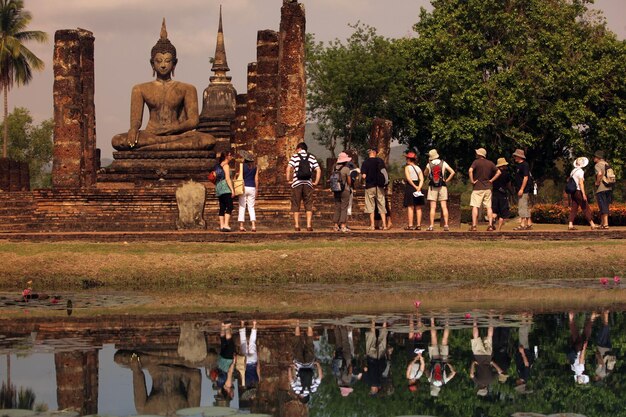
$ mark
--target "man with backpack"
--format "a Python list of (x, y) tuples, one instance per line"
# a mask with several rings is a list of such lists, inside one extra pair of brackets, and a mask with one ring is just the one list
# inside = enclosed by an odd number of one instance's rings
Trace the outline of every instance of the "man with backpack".
[(449, 231), (449, 224), (448, 226), (449, 217), (447, 205), (448, 195), (447, 184), (455, 176), (455, 171), (444, 161), (440, 157), (436, 149), (433, 149), (428, 152), (429, 158), (429, 162), (424, 171), (424, 176), (428, 177), (429, 181), (429, 186), (427, 195), (427, 199), (430, 203), (430, 226), (425, 230), (430, 231), (434, 231), (434, 223), (436, 207), (437, 202), (440, 201), (442, 216), (444, 220), (444, 231)]
[(313, 209), (313, 194), (314, 188), (319, 183), (321, 176), (321, 169), (315, 157), (308, 153), (308, 146), (303, 142), (297, 145), (296, 152), (291, 158), (286, 170), (286, 178), (292, 189), (291, 196), (291, 211), (294, 217), (295, 230), (300, 232), (299, 215), (300, 206), (303, 200), (306, 214), (307, 231), (313, 231), (312, 225)]
[(531, 179), (530, 168), (525, 156), (525, 152), (521, 149), (516, 149), (513, 155), (516, 164), (515, 183), (518, 199), (518, 214), (521, 219), (520, 225), (512, 230), (530, 230), (532, 226), (530, 204), (530, 193), (533, 192), (533, 182)]
[(610, 166), (605, 160), (603, 151), (597, 151), (594, 155), (595, 170), (596, 176), (595, 180), (596, 190), (596, 197), (601, 217), (600, 229), (608, 229), (609, 207), (612, 202), (612, 187), (615, 182), (615, 176), (614, 172)]
[(373, 147), (368, 150), (368, 158), (366, 158), (361, 167), (361, 173), (362, 177), (365, 182), (365, 213), (370, 215), (370, 225), (369, 230), (375, 230), (375, 211), (377, 210), (381, 217), (382, 225), (384, 230), (388, 230), (386, 215), (387, 212), (385, 202), (385, 192), (384, 188), (388, 183), (388, 176), (385, 164), (382, 159), (377, 157), (378, 149)]

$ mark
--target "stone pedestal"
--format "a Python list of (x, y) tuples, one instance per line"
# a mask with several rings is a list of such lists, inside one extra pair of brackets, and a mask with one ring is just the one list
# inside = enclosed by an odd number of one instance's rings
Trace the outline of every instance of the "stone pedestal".
[(0, 158), (0, 191), (9, 192), (26, 191), (30, 191), (30, 176), (28, 163), (12, 160), (8, 158)]
[(76, 30), (60, 30), (55, 33), (54, 61), (53, 65), (54, 75), (53, 97), (54, 103), (54, 143), (52, 180), (54, 188), (77, 188), (94, 186), (96, 179), (96, 150), (94, 88), (94, 38), (91, 32), (81, 29)]
[(98, 182), (135, 182), (161, 180), (184, 180), (191, 179), (205, 181), (209, 171), (214, 167), (216, 160), (216, 151), (142, 151), (119, 151), (113, 153), (114, 162), (98, 175)]

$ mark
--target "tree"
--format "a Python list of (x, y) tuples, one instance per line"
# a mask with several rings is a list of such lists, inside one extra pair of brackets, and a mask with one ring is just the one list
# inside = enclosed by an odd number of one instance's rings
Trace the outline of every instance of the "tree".
[[(47, 34), (40, 31), (29, 31), (25, 30), (32, 19), (32, 15), (27, 11), (23, 9), (25, 3), (21, 0), (0, 0), (0, 82), (4, 95), (4, 118), (5, 122), (8, 115), (8, 92), (16, 82), (18, 86), (28, 84), (32, 78), (32, 70), (43, 70), (44, 62), (23, 44), (28, 41), (47, 42)], [(7, 158), (8, 130), (8, 125), (6, 122), (3, 134), (3, 157)]]
[(393, 53), (393, 41), (378, 35), (375, 29), (369, 26), (358, 23), (352, 26), (354, 33), (344, 42), (337, 39), (327, 44), (315, 42), (313, 35), (307, 35), (307, 54), (306, 69), (307, 73), (308, 109), (310, 117), (320, 125), (320, 132), (317, 139), (334, 154), (336, 146), (340, 144), (345, 149), (365, 149), (372, 119), (376, 117), (388, 118), (394, 122), (394, 133), (400, 134), (404, 124), (398, 121), (407, 113), (402, 105), (398, 105), (398, 100), (404, 97), (396, 92), (402, 84), (397, 82), (398, 76), (403, 73), (401, 57)]
[(49, 167), (52, 160), (53, 144), (53, 130), (54, 124), (52, 119), (45, 120), (39, 125), (33, 125), (33, 120), (28, 109), (17, 107), (7, 117), (2, 125), (3, 130), (9, 132), (8, 156), (12, 159), (23, 162), (28, 162), (32, 188), (45, 188), (50, 186), (51, 180), (49, 171)]
[(404, 41), (398, 50), (412, 69), (406, 80), (412, 103), (412, 116), (417, 122), (409, 144), (438, 148), (446, 158), (462, 166), (468, 166), (474, 155), (472, 150), (482, 146), (488, 149), (490, 157), (510, 156), (515, 148), (524, 148), (534, 164), (533, 173), (537, 177), (555, 173), (555, 160), (574, 155), (590, 155), (595, 149), (605, 149), (616, 166), (626, 163), (626, 76), (626, 43), (616, 39), (598, 16), (589, 12), (585, 0), (434, 0), (432, 13), (422, 9), (419, 22), (413, 27), (419, 36)]

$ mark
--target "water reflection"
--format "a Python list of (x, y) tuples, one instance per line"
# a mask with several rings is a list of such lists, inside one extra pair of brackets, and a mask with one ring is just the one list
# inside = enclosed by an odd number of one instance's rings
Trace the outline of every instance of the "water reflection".
[(396, 314), (305, 320), (266, 318), (246, 321), (196, 316), (192, 319), (148, 318), (112, 318), (105, 322), (83, 319), (67, 319), (63, 321), (0, 321), (0, 353), (8, 358), (0, 364), (0, 374), (5, 387), (0, 393), (0, 408), (11, 408), (9, 385), (33, 390), (34, 405), (40, 409), (74, 409), (82, 415), (93, 414), (122, 416), (140, 414), (176, 415), (177, 410), (198, 407), (226, 406), (231, 414), (261, 413), (277, 416), (393, 416), (414, 414), (440, 416), (509, 416), (517, 412), (540, 413), (571, 412), (589, 416), (625, 415), (623, 393), (626, 382), (621, 354), (625, 344), (626, 317), (623, 313), (604, 310), (596, 312), (567, 312), (559, 314), (508, 314), (495, 312)]

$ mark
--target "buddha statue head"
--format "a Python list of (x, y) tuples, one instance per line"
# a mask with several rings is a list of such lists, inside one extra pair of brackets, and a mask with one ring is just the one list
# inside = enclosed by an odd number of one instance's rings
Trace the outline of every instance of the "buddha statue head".
[(177, 61), (177, 56), (176, 49), (173, 44), (169, 41), (166, 28), (165, 19), (164, 17), (162, 24), (159, 41), (152, 47), (150, 61), (153, 71), (153, 76), (158, 73), (161, 77), (165, 77), (169, 78), (170, 72), (173, 76)]

